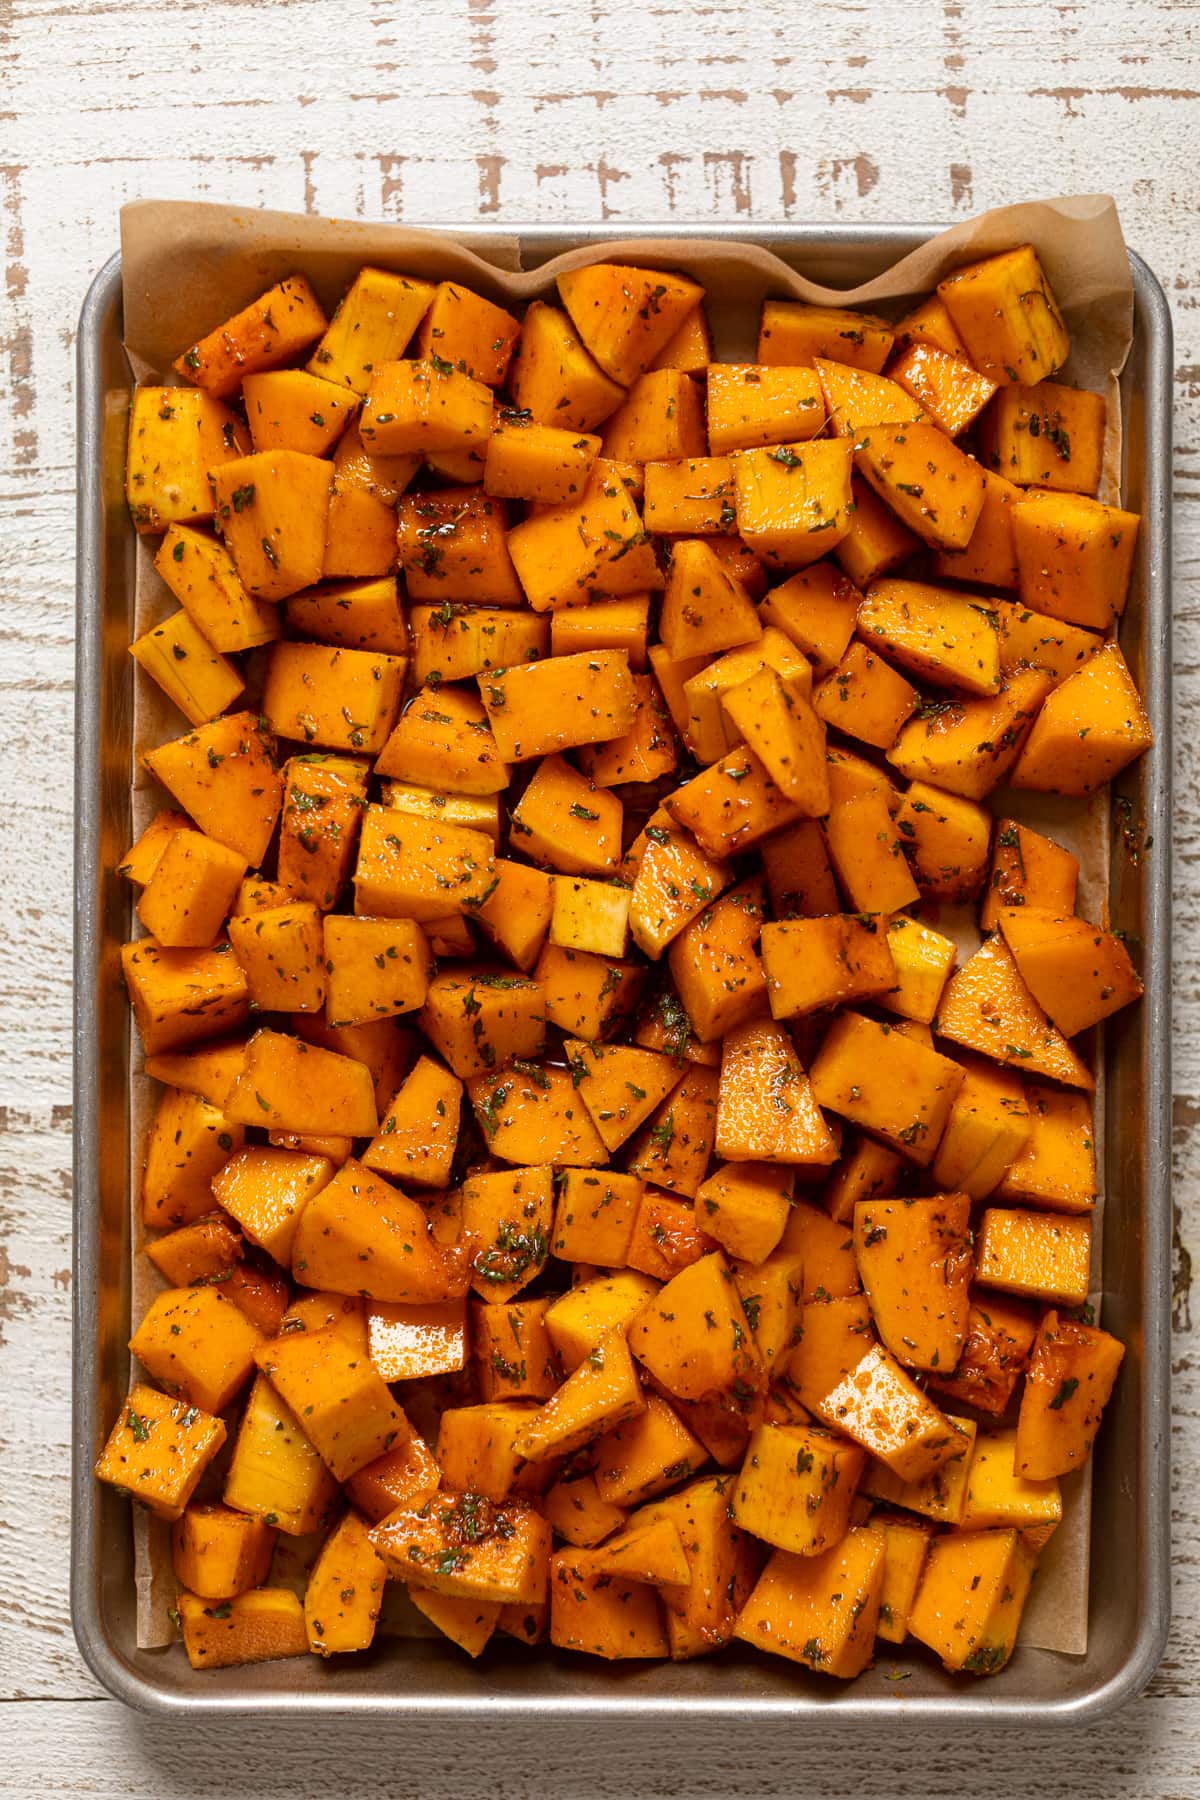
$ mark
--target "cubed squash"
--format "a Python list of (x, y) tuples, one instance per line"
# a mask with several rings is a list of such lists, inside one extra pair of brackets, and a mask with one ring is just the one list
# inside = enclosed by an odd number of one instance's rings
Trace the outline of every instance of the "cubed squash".
[(883, 750), (890, 748), (921, 700), (915, 687), (870, 646), (856, 641), (850, 645), (838, 665), (829, 673), (816, 690), (813, 703), (818, 717), (836, 730)]
[(1054, 681), (1041, 669), (1021, 669), (1012, 674), (996, 697), (929, 703), (902, 730), (886, 756), (889, 763), (912, 781), (921, 781), (969, 799), (980, 800), (1012, 773), (1035, 726)]
[(885, 1541), (881, 1533), (868, 1527), (857, 1527), (828, 1550), (803, 1557), (781, 1548), (774, 1552), (738, 1616), (733, 1635), (755, 1647), (840, 1679), (851, 1679), (865, 1668), (873, 1652), (884, 1576)]
[(525, 311), (519, 345), (510, 370), (509, 384), (516, 408), (529, 412), (535, 421), (571, 430), (591, 431), (617, 408), (624, 396), (624, 386), (609, 377), (586, 349), (566, 312), (536, 300)]
[(901, 1481), (921, 1481), (954, 1457), (960, 1446), (958, 1431), (882, 1346), (875, 1344), (816, 1404), (815, 1411), (831, 1428), (853, 1439), (890, 1469)]
[(138, 918), (159, 944), (167, 948), (209, 949), (216, 941), (246, 871), (245, 858), (203, 834), (184, 827), (172, 833), (152, 872), (137, 907)]
[(348, 1160), (309, 1200), (301, 1215), (292, 1245), (292, 1272), (296, 1282), (305, 1287), (389, 1302), (432, 1303), (462, 1297), (467, 1281), (466, 1254), (457, 1242), (443, 1246), (432, 1233), (426, 1210), (353, 1158)]
[(1067, 794), (1090, 794), (1111, 779), (1155, 741), (1143, 702), (1117, 643), (1106, 644), (1080, 669), (1056, 687), (1043, 704), (1012, 771), (1013, 786)]
[(377, 1132), (363, 1156), (364, 1166), (422, 1187), (446, 1188), (458, 1139), (462, 1093), (462, 1082), (431, 1058), (421, 1055), (387, 1107)]
[(1107, 403), (1102, 395), (1045, 381), (1035, 386), (1005, 385), (997, 392), (979, 426), (980, 460), (1018, 485), (1096, 496), (1102, 472)]
[(149, 629), (130, 645), (130, 655), (194, 726), (212, 719), (229, 707), (243, 690), (244, 683), (236, 668), (207, 642), (187, 612), (181, 609), (162, 623)]
[(936, 686), (972, 694), (991, 695), (1001, 686), (999, 643), (995, 617), (985, 606), (959, 597), (954, 591), (922, 582), (892, 579), (873, 583), (859, 608), (857, 627), (859, 636), (869, 643), (875, 643), (905, 669)]
[(138, 1500), (157, 1516), (169, 1521), (179, 1519), (208, 1466), (226, 1441), (225, 1423), (197, 1405), (139, 1383), (131, 1389), (95, 1466), (96, 1478)]
[(1040, 1075), (1090, 1093), (1095, 1084), (1091, 1073), (1060, 1032), (1049, 1021), (1025, 983), (1001, 933), (996, 933), (950, 978), (939, 1005), (937, 1028), (939, 1034), (962, 1046), (1033, 1075)]
[(491, 672), (480, 680), (481, 694), (499, 751), (505, 761), (519, 761), (621, 736), (631, 728), (636, 718), (636, 696), (626, 651), (614, 650), (583, 653)]
[(301, 1601), (288, 1587), (260, 1587), (214, 1605), (207, 1604), (203, 1597), (183, 1591), (177, 1592), (175, 1605), (186, 1655), (193, 1670), (207, 1670), (306, 1655), (309, 1650)]
[(253, 1369), (255, 1350), (262, 1340), (261, 1334), (216, 1287), (202, 1286), (194, 1288), (172, 1288), (156, 1296), (130, 1341), (130, 1348), (156, 1381), (211, 1413), (221, 1413), (245, 1383)]
[(446, 599), (505, 607), (523, 605), (522, 591), (507, 548), (508, 515), (505, 500), (485, 494), (482, 487), (456, 487), (404, 496), (397, 504), (395, 514), (400, 566), (410, 600), (444, 603)]
[(261, 1345), (256, 1356), (262, 1371), (301, 1424), (304, 1432), (335, 1479), (343, 1482), (409, 1434), (406, 1419), (365, 1354), (333, 1325), (320, 1330), (289, 1333)]
[(728, 1034), (723, 1043), (714, 1146), (721, 1157), (731, 1161), (759, 1161), (797, 1165), (830, 1164), (837, 1159), (837, 1145), (819, 1109), (812, 1086), (797, 1057), (784, 1027), (769, 1019), (749, 1023)]
[(966, 1338), (972, 1259), (968, 1196), (962, 1193), (910, 1200), (869, 1199), (857, 1203), (854, 1214), (855, 1256), (880, 1339), (901, 1364), (921, 1370), (954, 1369)]
[(909, 1633), (939, 1654), (946, 1668), (979, 1675), (992, 1674), (1004, 1667), (1012, 1653), (1035, 1562), (1016, 1529), (1003, 1529), (994, 1531), (953, 1532), (938, 1538), (931, 1544), (920, 1587), (908, 1617)]
[(247, 1042), (245, 1066), (228, 1094), (227, 1113), (239, 1122), (276, 1130), (354, 1137), (373, 1136), (379, 1121), (370, 1069), (356, 1059), (309, 1044), (286, 1033), (261, 1029)]
[[(606, 876), (615, 872), (620, 858), (623, 816), (622, 802), (614, 795), (596, 787), (561, 755), (544, 757), (510, 816), (510, 844), (532, 859), (558, 870), (563, 875)], [(589, 949), (583, 944), (561, 947)], [(615, 954), (623, 952), (623, 942)], [(595, 953), (605, 954), (596, 946)]]
[(385, 806), (369, 806), (364, 815), (354, 875), (356, 910), (366, 916), (413, 919), (424, 925), (480, 906), (489, 894), (494, 876), (493, 845), (487, 834), (447, 823), (433, 822)]
[(563, 1379), (558, 1357), (544, 1318), (551, 1302), (547, 1297), (503, 1303), (470, 1299), (470, 1342), (477, 1385), (483, 1400), (524, 1399), (547, 1400)]
[(757, 353), (759, 363), (813, 366), (818, 358), (835, 358), (847, 364), (877, 372), (885, 364), (895, 338), (891, 327), (884, 319), (865, 313), (792, 301), (766, 300), (763, 304)]
[(918, 538), (936, 550), (963, 549), (969, 544), (983, 505), (984, 489), (983, 469), (931, 423), (917, 423), (900, 426), (874, 425), (854, 443), (855, 466), (876, 492)]
[(993, 1207), (985, 1210), (978, 1230), (976, 1248), (977, 1279), (981, 1285), (1019, 1296), (1035, 1297), (1066, 1306), (1081, 1306), (1087, 1299), (1091, 1258), (1092, 1222), (1088, 1216), (1072, 1217)]
[(814, 562), (829, 553), (850, 529), (851, 446), (846, 439), (822, 439), (737, 452), (733, 458), (736, 514), (739, 535), (766, 563), (791, 570)]
[(209, 475), (223, 464), (240, 458), (245, 452), (244, 433), (234, 414), (217, 399), (204, 392), (139, 385), (131, 397), (125, 483), (126, 496), (135, 530), (140, 534), (156, 534), (174, 526), (212, 518), (214, 507)]
[(226, 715), (145, 753), (144, 764), (207, 835), (244, 857), (251, 868), (262, 864), (277, 819), (282, 797), (282, 784), (273, 762), (274, 743), (265, 722), (257, 715), (245, 712)]
[(557, 285), (561, 299), (590, 354), (611, 379), (628, 387), (649, 365), (674, 336), (683, 321), (701, 303), (705, 292), (699, 284), (679, 274), (613, 263), (599, 262), (558, 274)]
[(545, 1064), (530, 1063), (512, 1067), (499, 1076), (489, 1074), (468, 1078), (467, 1091), (491, 1153), (504, 1162), (519, 1165), (550, 1164), (571, 1167), (603, 1166), (608, 1153), (574, 1087), (568, 1070)]
[(752, 1433), (745, 1461), (733, 1489), (732, 1511), (738, 1525), (762, 1541), (800, 1556), (813, 1557), (842, 1541), (849, 1529), (851, 1504), (866, 1462), (865, 1451), (821, 1429), (766, 1423)]
[[(337, 903), (350, 873), (361, 815), (366, 803), (367, 769), (359, 759), (310, 753), (292, 757), (283, 769), (284, 798), (278, 855), (279, 881), (296, 899), (310, 901), (324, 913)], [(256, 910), (239, 904), (238, 912)]]
[(262, 1520), (235, 1512), (222, 1504), (190, 1504), (172, 1528), (172, 1564), (176, 1580), (185, 1588), (204, 1599), (223, 1601), (262, 1584), (268, 1576), (277, 1532)]
[(141, 1190), (142, 1213), (145, 1224), (155, 1228), (184, 1225), (209, 1212), (213, 1194), (213, 1181), (230, 1157), (241, 1151), (245, 1131), (227, 1119), (223, 1112), (200, 1094), (168, 1087), (161, 1096), (147, 1139)]
[(955, 1096), (963, 1080), (963, 1071), (947, 1058), (905, 1038), (897, 1031), (852, 1012), (838, 1014), (811, 1068), (812, 1090), (816, 1101), (877, 1136), (920, 1166), (927, 1166), (935, 1154)]
[(1013, 1073), (974, 1057), (965, 1062), (965, 1077), (955, 1098), (933, 1165), (933, 1178), (945, 1191), (961, 1191), (978, 1201), (992, 1192), (1028, 1142), (1031, 1132), (1030, 1109), (1021, 1082)]
[(679, 1273), (643, 1305), (627, 1327), (628, 1344), (634, 1354), (668, 1392), (686, 1401), (736, 1389), (738, 1383), (751, 1392), (763, 1383), (761, 1361), (731, 1272), (723, 1255), (715, 1250)]
[[(647, 1392), (645, 1410), (598, 1439), (593, 1447), (596, 1492), (602, 1503), (621, 1508), (640, 1505), (696, 1473), (707, 1460), (707, 1451), (668, 1403), (658, 1395)], [(631, 1566), (625, 1562), (613, 1572), (633, 1573)], [(686, 1566), (673, 1580), (687, 1581)]]
[(816, 436), (824, 425), (825, 415), (819, 380), (813, 368), (776, 365), (710, 363), (706, 368), (708, 444), (711, 455), (718, 456), (745, 449), (807, 439)]
[(438, 292), (431, 284), (402, 274), (366, 266), (359, 270), (342, 298), (307, 367), (324, 380), (346, 386), (362, 396), (369, 393), (375, 369), (401, 356)]
[(211, 472), (214, 519), (247, 593), (259, 600), (278, 602), (319, 581), (324, 566), (325, 540), (333, 464), (292, 449), (258, 452), (217, 466)]
[(256, 452), (290, 448), (319, 458), (327, 454), (357, 411), (358, 400), (328, 381), (299, 369), (274, 369), (244, 376), (242, 389), (251, 439)]
[(1027, 244), (988, 257), (952, 272), (938, 284), (937, 293), (975, 366), (998, 383), (1041, 382), (1064, 364), (1069, 348), (1069, 336), (1035, 247)]
[(392, 1578), (438, 1594), (482, 1601), (535, 1604), (546, 1598), (551, 1546), (550, 1527), (532, 1507), (514, 1500), (494, 1504), (475, 1494), (444, 1490), (420, 1508), (399, 1508), (372, 1530), (371, 1537)]
[(670, 1649), (655, 1588), (627, 1574), (615, 1576), (610, 1568), (595, 1564), (595, 1551), (561, 1550), (552, 1558), (550, 1589), (551, 1608), (550, 1637), (554, 1646), (613, 1660), (664, 1658)]
[(1125, 1346), (1108, 1332), (1065, 1317), (1051, 1309), (1041, 1321), (1026, 1375), (1016, 1432), (1014, 1474), (1029, 1480), (1044, 1481), (1082, 1467), (1089, 1455), (1125, 1353)]
[(213, 1179), (211, 1193), (249, 1239), (285, 1268), (290, 1265), (292, 1246), (302, 1210), (309, 1200), (333, 1177), (334, 1165), (327, 1156), (256, 1144), (236, 1149)]
[(828, 916), (765, 923), (762, 928), (762, 955), (772, 1016), (778, 1019), (796, 1018), (820, 1009), (886, 994), (896, 984), (896, 971), (888, 945), (888, 938), (873, 919), (835, 913)]
[(853, 635), (861, 595), (850, 579), (824, 560), (804, 568), (769, 590), (761, 606), (761, 618), (780, 629), (813, 664), (816, 676), (826, 676), (840, 663)]
[(187, 1045), (239, 1026), (248, 1017), (249, 1001), (246, 979), (227, 942), (219, 942), (208, 950), (162, 949), (149, 938), (121, 947), (122, 968), (142, 1047), (147, 1057), (180, 1049)]

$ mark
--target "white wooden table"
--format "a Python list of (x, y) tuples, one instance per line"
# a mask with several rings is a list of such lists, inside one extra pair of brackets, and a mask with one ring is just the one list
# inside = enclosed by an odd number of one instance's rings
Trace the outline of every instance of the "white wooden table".
[[(0, 603), (0, 917), (0, 1795), (160, 1796), (374, 1794), (422, 1796), (848, 1794), (894, 1797), (966, 1792), (1055, 1797), (1075, 1786), (1099, 1800), (1200, 1797), (1200, 1361), (1189, 1308), (1187, 1239), (1200, 1231), (1194, 1188), (1200, 1175), (1200, 803), (1200, 337), (1195, 224), (1200, 204), (1200, 11), (1193, 0), (889, 0), (747, 5), (721, 0), (288, 0), (11, 0), (1, 8), (0, 226), (7, 291), (0, 320), (3, 599)], [(67, 1616), (70, 1241), (69, 1080), (74, 325), (89, 276), (116, 246), (118, 206), (136, 196), (193, 197), (429, 222), (471, 218), (565, 220), (949, 219), (1011, 198), (1104, 188), (1117, 195), (1129, 240), (1146, 255), (1172, 298), (1177, 336), (1177, 631), (1176, 1172), (1180, 1210), (1175, 1349), (1175, 1631), (1151, 1692), (1106, 1727), (1081, 1735), (900, 1735), (850, 1742), (759, 1734), (622, 1730), (618, 1741), (581, 1727), (389, 1734), (343, 1726), (287, 1735), (248, 1723), (204, 1730), (147, 1724), (102, 1696), (77, 1657)]]

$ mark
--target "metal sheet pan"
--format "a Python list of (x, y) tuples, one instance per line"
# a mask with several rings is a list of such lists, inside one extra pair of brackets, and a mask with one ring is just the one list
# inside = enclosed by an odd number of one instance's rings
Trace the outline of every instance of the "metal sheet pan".
[[(78, 337), (78, 547), (75, 883), (75, 1190), (72, 1616), (80, 1651), (101, 1683), (123, 1702), (163, 1716), (365, 1714), (376, 1718), (585, 1716), (608, 1721), (731, 1717), (874, 1724), (901, 1716), (924, 1722), (1078, 1724), (1103, 1717), (1141, 1690), (1159, 1664), (1169, 1620), (1169, 1525), (1171, 610), (1170, 568), (1171, 324), (1165, 296), (1150, 269), (1130, 253), (1135, 309), (1133, 348), (1124, 375), (1124, 500), (1144, 521), (1121, 641), (1158, 733), (1156, 747), (1116, 783), (1153, 851), (1132, 859), (1114, 831), (1111, 921), (1141, 943), (1146, 999), (1108, 1027), (1105, 1050), (1109, 1101), (1103, 1279), (1105, 1321), (1128, 1345), (1125, 1367), (1096, 1452), (1089, 1652), (1083, 1659), (1023, 1648), (1000, 1676), (970, 1684), (922, 1661), (886, 1657), (847, 1687), (736, 1648), (714, 1662), (601, 1666), (552, 1651), (495, 1646), (474, 1666), (437, 1641), (390, 1639), (349, 1666), (330, 1671), (317, 1658), (193, 1675), (181, 1653), (137, 1649), (131, 1541), (125, 1501), (92, 1480), (92, 1462), (125, 1393), (129, 1369), (128, 1012), (117, 954), (131, 927), (130, 891), (113, 870), (128, 842), (132, 711), (129, 643), (134, 541), (122, 493), (130, 373), (123, 350), (120, 257), (105, 264), (84, 301)], [(621, 236), (698, 236), (759, 243), (833, 286), (858, 284), (933, 236), (933, 226), (621, 227)], [(513, 227), (527, 268), (578, 245), (612, 238), (612, 227)], [(469, 224), (448, 231), (467, 242), (491, 235)]]

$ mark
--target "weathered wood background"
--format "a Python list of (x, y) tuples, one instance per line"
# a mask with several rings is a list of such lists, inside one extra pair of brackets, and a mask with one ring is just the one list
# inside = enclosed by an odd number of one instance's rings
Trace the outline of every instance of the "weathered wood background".
[[(0, 14), (0, 230), (6, 286), (0, 329), (3, 596), (0, 622), (0, 894), (0, 1795), (275, 1796), (352, 1792), (398, 1796), (815, 1794), (896, 1797), (974, 1791), (1049, 1798), (1075, 1788), (1103, 1800), (1169, 1800), (1200, 1795), (1200, 1357), (1189, 1308), (1187, 1238), (1200, 1236), (1200, 1035), (1200, 708), (1200, 325), (1196, 227), (1200, 197), (1200, 12), (1194, 0), (783, 0), (757, 5), (722, 0), (1, 0)], [(525, 220), (944, 220), (1031, 193), (1101, 190), (1117, 195), (1129, 240), (1148, 257), (1172, 299), (1177, 337), (1177, 626), (1176, 1173), (1180, 1209), (1175, 1344), (1175, 1626), (1166, 1660), (1148, 1695), (1107, 1727), (1078, 1736), (893, 1734), (848, 1742), (759, 1733), (621, 1732), (619, 1740), (579, 1727), (389, 1734), (347, 1726), (284, 1735), (249, 1723), (208, 1729), (167, 1728), (134, 1718), (100, 1694), (76, 1655), (67, 1616), (72, 634), (74, 325), (89, 276), (116, 246), (118, 206), (135, 196), (194, 197), (439, 223), (474, 217)]]

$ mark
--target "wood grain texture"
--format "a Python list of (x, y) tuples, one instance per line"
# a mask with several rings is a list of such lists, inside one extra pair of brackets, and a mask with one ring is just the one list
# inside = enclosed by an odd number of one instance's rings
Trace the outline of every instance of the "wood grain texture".
[[(4, 109), (0, 140), (0, 220), (5, 286), (0, 302), (0, 549), (6, 579), (0, 619), (0, 784), (13, 799), (0, 823), (0, 1375), (0, 1795), (202, 1796), (346, 1792), (400, 1796), (581, 1795), (871, 1794), (881, 1799), (983, 1790), (1048, 1799), (1076, 1786), (1102, 1800), (1200, 1797), (1200, 1365), (1188, 1287), (1200, 1172), (1200, 302), (1194, 224), (1200, 199), (1200, 11), (1187, 0), (1124, 0), (1120, 6), (1038, 0), (828, 0), (770, 8), (713, 0), (407, 0), (403, 5), (336, 0), (9, 0), (0, 6)], [(647, 220), (949, 219), (1034, 192), (1100, 189), (1116, 194), (1128, 237), (1156, 269), (1172, 301), (1177, 339), (1175, 1154), (1179, 1218), (1175, 1358), (1175, 1629), (1151, 1693), (1110, 1725), (1082, 1736), (925, 1734), (842, 1743), (765, 1733), (608, 1734), (555, 1724), (531, 1738), (513, 1729), (458, 1730), (448, 1759), (444, 1731), (406, 1729), (403, 1738), (348, 1725), (286, 1735), (253, 1724), (191, 1729), (145, 1723), (103, 1698), (79, 1661), (67, 1623), (70, 889), (74, 327), (87, 279), (116, 245), (118, 207), (136, 196), (203, 198), (424, 222)]]

